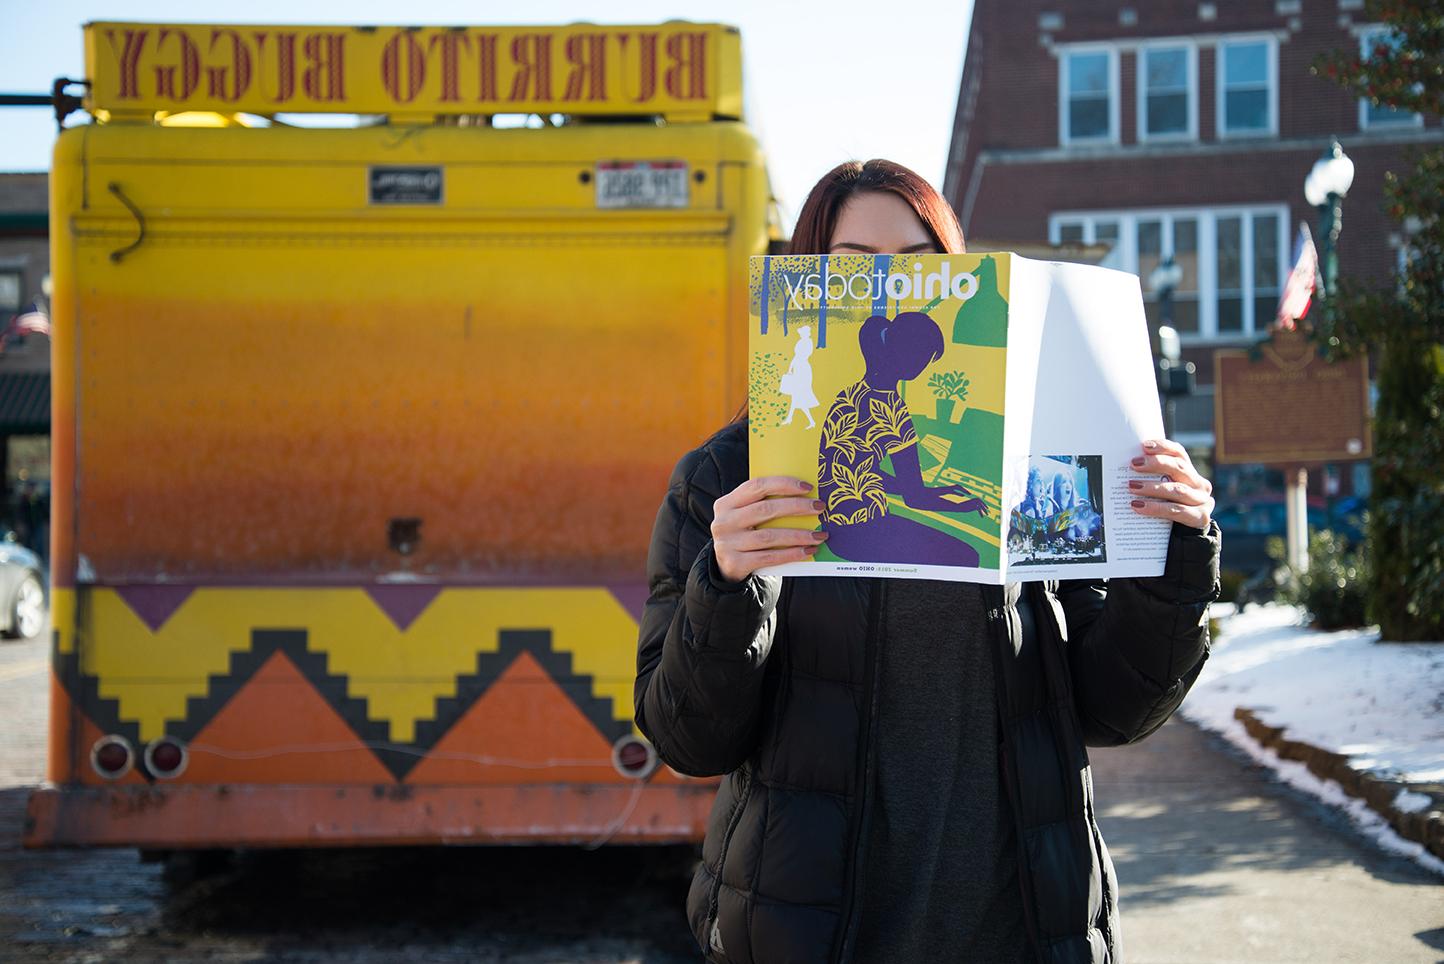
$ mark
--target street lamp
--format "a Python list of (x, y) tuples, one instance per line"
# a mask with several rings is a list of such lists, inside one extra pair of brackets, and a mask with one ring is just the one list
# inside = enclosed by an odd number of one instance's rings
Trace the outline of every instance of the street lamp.
[(1176, 399), (1193, 393), (1195, 389), (1196, 367), (1193, 362), (1182, 362), (1181, 357), (1181, 344), (1177, 331), (1172, 325), (1173, 292), (1183, 279), (1183, 270), (1170, 254), (1151, 271), (1148, 277), (1149, 288), (1158, 296), (1160, 307), (1160, 324), (1158, 335), (1160, 356), (1157, 362), (1157, 383), (1164, 402), (1163, 410), (1165, 435), (1170, 438), (1174, 435)]
[[(1342, 226), (1342, 200), (1351, 186), (1355, 173), (1353, 161), (1345, 154), (1336, 138), (1315, 163), (1305, 179), (1304, 192), (1307, 202), (1319, 210), (1319, 234), (1323, 248), (1320, 259), (1317, 292), (1323, 303), (1326, 319), (1333, 320), (1334, 287), (1338, 276), (1337, 242)], [(1308, 569), (1307, 470), (1303, 465), (1285, 466), (1286, 540), (1288, 562), (1298, 571)]]
[(1320, 231), (1323, 247), (1320, 269), (1321, 294), (1331, 301), (1338, 268), (1337, 241), (1342, 225), (1342, 199), (1346, 196), (1354, 177), (1354, 163), (1344, 152), (1336, 138), (1313, 166), (1304, 183), (1304, 191), (1307, 202), (1319, 210)]

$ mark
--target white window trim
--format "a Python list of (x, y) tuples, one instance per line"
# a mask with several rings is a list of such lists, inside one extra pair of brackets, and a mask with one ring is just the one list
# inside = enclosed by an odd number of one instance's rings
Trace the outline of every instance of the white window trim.
[[(1151, 40), (1137, 44), (1135, 52), (1136, 138), (1139, 143), (1198, 141), (1198, 109), (1199, 97), (1197, 44), (1188, 40), (1160, 41)], [(1154, 49), (1180, 49), (1186, 50), (1186, 62), (1187, 128), (1183, 133), (1148, 134), (1147, 93), (1145, 61), (1147, 51)]]
[[(1278, 112), (1279, 90), (1278, 67), (1278, 38), (1272, 34), (1242, 34), (1217, 37), (1214, 42), (1215, 56), (1215, 109), (1214, 126), (1217, 140), (1229, 140), (1278, 136)], [(1225, 109), (1226, 73), (1224, 61), (1224, 50), (1229, 44), (1260, 43), (1266, 44), (1267, 79), (1268, 83), (1268, 127), (1262, 130), (1228, 131), (1225, 125)]]
[[(1141, 220), (1162, 220), (1164, 249), (1171, 251), (1173, 244), (1173, 222), (1179, 218), (1193, 218), (1197, 224), (1198, 273), (1197, 288), (1199, 332), (1179, 333), (1183, 345), (1208, 345), (1254, 338), (1264, 333), (1273, 319), (1255, 319), (1255, 302), (1260, 293), (1253, 287), (1253, 216), (1276, 216), (1278, 286), (1285, 283), (1292, 253), (1289, 209), (1286, 203), (1221, 205), (1201, 207), (1113, 209), (1057, 212), (1049, 216), (1048, 235), (1050, 243), (1058, 244), (1063, 223), (1082, 223), (1085, 243), (1093, 243), (1095, 221), (1112, 220), (1119, 222), (1119, 269), (1137, 275), (1139, 268), (1137, 250), (1137, 223)], [(1242, 216), (1240, 247), (1241, 268), (1242, 330), (1219, 333), (1217, 314), (1218, 281), (1217, 272), (1217, 218), (1229, 216)], [(1147, 279), (1140, 278), (1140, 286), (1147, 297)]]
[[(1120, 112), (1121, 90), (1119, 63), (1119, 51), (1116, 45), (1090, 43), (1086, 44), (1060, 45), (1054, 48), (1058, 67), (1058, 133), (1060, 146), (1079, 146), (1118, 145), (1120, 141)], [(1106, 137), (1071, 138), (1068, 131), (1070, 98), (1067, 58), (1075, 54), (1105, 53), (1108, 57), (1109, 110), (1109, 130)]]
[[(1370, 104), (1368, 98), (1360, 97), (1358, 103), (1358, 126), (1360, 131), (1394, 131), (1423, 128), (1423, 114), (1415, 112), (1408, 119), (1390, 122), (1369, 122), (1369, 110)], [(1355, 31), (1359, 40), (1361, 60), (1369, 55), (1371, 45), (1370, 36), (1382, 33), (1389, 33), (1389, 28), (1384, 24), (1373, 24), (1357, 27)]]

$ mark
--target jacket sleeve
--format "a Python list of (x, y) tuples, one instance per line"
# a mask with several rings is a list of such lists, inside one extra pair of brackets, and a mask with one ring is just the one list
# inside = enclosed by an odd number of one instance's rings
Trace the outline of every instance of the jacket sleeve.
[(1113, 746), (1138, 742), (1159, 728), (1179, 706), (1200, 673), (1209, 654), (1208, 605), (1218, 597), (1220, 534), (1215, 521), (1205, 531), (1175, 523), (1171, 530), (1164, 573), (1159, 577), (1063, 581), (1057, 593), (1066, 619), (1069, 658), (1076, 706), (1087, 746)]
[(780, 578), (753, 574), (741, 583), (727, 583), (718, 571), (710, 537), (714, 501), (722, 495), (721, 471), (705, 447), (685, 456), (674, 471), (656, 521), (648, 556), (649, 597), (641, 620), (634, 699), (636, 724), (666, 763), (683, 773), (695, 776), (719, 775), (736, 769), (756, 747), (764, 669), (773, 638)]

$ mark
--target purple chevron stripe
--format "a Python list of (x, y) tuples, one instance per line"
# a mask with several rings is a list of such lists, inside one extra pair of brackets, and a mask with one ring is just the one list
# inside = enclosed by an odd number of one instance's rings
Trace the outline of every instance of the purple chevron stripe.
[(156, 632), (191, 594), (196, 587), (191, 585), (145, 584), (114, 586), (116, 592), (140, 619), (148, 625), (152, 632)]

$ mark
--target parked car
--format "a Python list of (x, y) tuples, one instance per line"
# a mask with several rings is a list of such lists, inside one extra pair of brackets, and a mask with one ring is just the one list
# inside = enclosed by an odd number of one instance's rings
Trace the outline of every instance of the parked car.
[[(1270, 569), (1276, 564), (1267, 554), (1266, 543), (1271, 536), (1285, 537), (1287, 530), (1287, 511), (1282, 495), (1268, 495), (1218, 503), (1213, 514), (1222, 533), (1221, 568), (1240, 572), (1252, 576)], [(1308, 499), (1307, 516), (1310, 529), (1328, 528), (1329, 514), (1322, 499), (1316, 497)]]
[(0, 542), (0, 636), (10, 639), (33, 639), (42, 632), (48, 613), (48, 574), (44, 564), (38, 555), (16, 542), (14, 532), (7, 532)]

